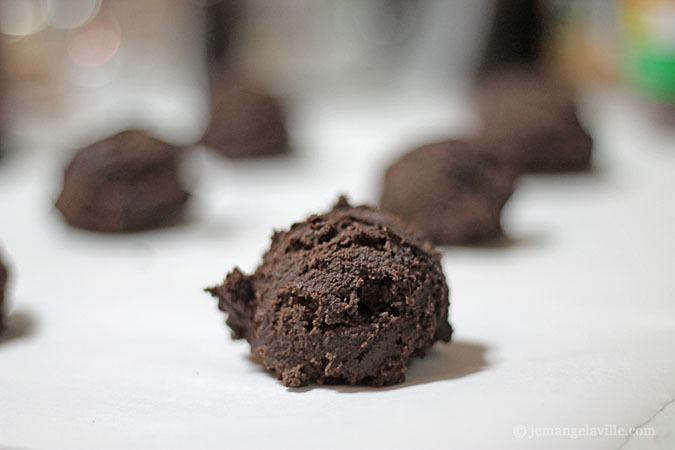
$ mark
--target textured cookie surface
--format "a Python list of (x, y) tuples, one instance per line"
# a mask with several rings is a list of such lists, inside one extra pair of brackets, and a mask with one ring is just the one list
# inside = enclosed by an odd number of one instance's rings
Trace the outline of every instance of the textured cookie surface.
[(477, 243), (497, 238), (502, 235), (500, 220), (501, 210), (513, 191), (515, 177), (512, 171), (474, 143), (459, 141), (445, 141), (420, 147), (405, 155), (391, 166), (386, 172), (380, 205), (382, 209), (397, 216), (410, 227), (424, 235), (438, 245), (467, 244)]
[(82, 149), (78, 152), (65, 171), (63, 188), (56, 205), (68, 223), (75, 227), (104, 232), (117, 232), (134, 231), (158, 227), (172, 223), (180, 215), (189, 196), (179, 179), (179, 149), (151, 137), (141, 131), (126, 131)]
[(579, 122), (572, 93), (554, 81), (531, 70), (521, 69), (510, 69), (495, 73), (484, 80), (479, 89), (479, 109), (483, 122), (483, 128), (479, 139), (484, 147), (492, 151), (501, 160), (521, 172), (560, 172), (586, 170), (590, 166), (592, 150), (592, 139)]
[(229, 80), (224, 80), (215, 84), (212, 102), (212, 113), (211, 122), (205, 134), (203, 141), (207, 146), (228, 157), (235, 158), (262, 157), (289, 152), (288, 137), (284, 122), (284, 117), (282, 109), (278, 101), (270, 95), (256, 90), (237, 82)]
[(449, 341), (452, 331), (448, 321), (448, 289), (440, 264), (440, 257), (428, 243), (408, 233), (394, 218), (367, 207), (352, 208), (343, 199), (327, 214), (309, 217), (306, 221), (294, 224), (289, 231), (276, 233), (262, 264), (253, 275), (244, 275), (237, 269), (230, 273), (223, 284), (208, 290), (219, 299), (219, 308), (228, 314), (227, 323), (233, 331), (233, 337), (249, 340), (253, 357), (278, 376), (285, 386), (301, 386), (313, 382), (325, 384), (360, 384), (380, 386), (404, 382), (408, 358), (422, 355), (437, 340)]

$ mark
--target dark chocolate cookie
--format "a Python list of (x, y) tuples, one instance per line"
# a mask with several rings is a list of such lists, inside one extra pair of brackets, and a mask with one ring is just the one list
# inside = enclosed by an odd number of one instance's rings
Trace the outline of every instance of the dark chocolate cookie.
[(126, 131), (80, 150), (66, 169), (63, 188), (56, 205), (70, 225), (85, 229), (104, 232), (126, 232), (154, 228), (172, 223), (179, 217), (189, 196), (179, 179), (179, 162), (181, 150), (151, 137), (140, 131)]
[(4, 331), (5, 323), (5, 304), (4, 306), (6, 284), (8, 275), (6, 267), (4, 265), (2, 260), (0, 260), (0, 332)]
[(439, 245), (468, 244), (491, 240), (503, 235), (500, 220), (501, 211), (514, 189), (515, 174), (489, 153), (481, 150), (475, 143), (460, 141), (445, 141), (421, 147), (405, 155), (391, 166), (386, 172), (380, 206), (385, 211), (398, 216), (409, 226)]
[(205, 145), (230, 158), (240, 158), (269, 156), (288, 152), (289, 148), (287, 131), (285, 127), (283, 111), (278, 101), (269, 94), (263, 93), (234, 81), (220, 81), (214, 88), (211, 122), (205, 134), (203, 141)]
[(251, 345), (252, 354), (270, 371), (275, 372), (284, 386), (303, 386), (313, 381), (323, 384), (359, 384), (381, 386), (404, 382), (408, 358), (422, 355), (437, 340), (450, 341), (452, 330), (448, 322), (448, 288), (441, 268), (439, 255), (429, 243), (411, 234), (394, 218), (368, 207), (350, 207), (343, 198), (329, 213), (309, 217), (306, 221), (294, 224), (289, 231), (274, 233), (271, 246), (254, 275), (244, 275), (236, 268), (221, 285), (207, 290), (219, 300), (219, 308), (228, 314), (227, 323), (233, 331), (233, 338), (245, 338)]
[(592, 139), (579, 122), (572, 93), (564, 87), (553, 80), (532, 70), (520, 69), (503, 70), (487, 77), (481, 84), (479, 90), (479, 109), (483, 122), (483, 129), (478, 139), (482, 146), (490, 150), (501, 160), (520, 172), (560, 172), (586, 170), (590, 167), (592, 148)]

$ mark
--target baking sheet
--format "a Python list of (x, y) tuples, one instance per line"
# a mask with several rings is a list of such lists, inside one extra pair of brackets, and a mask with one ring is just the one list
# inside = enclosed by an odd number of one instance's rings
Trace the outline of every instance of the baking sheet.
[[(12, 271), (10, 331), (0, 344), (0, 447), (46, 449), (169, 448), (498, 448), (601, 449), (674, 448), (675, 386), (675, 139), (673, 133), (652, 123), (620, 92), (599, 92), (586, 96), (583, 113), (596, 139), (595, 171), (586, 174), (524, 177), (505, 211), (504, 225), (511, 238), (497, 246), (443, 249), (443, 267), (451, 287), (451, 320), (456, 329), (453, 344), (436, 344), (425, 358), (411, 363), (406, 384), (380, 389), (342, 386), (287, 389), (248, 358), (248, 344), (231, 340), (222, 315), (202, 288), (218, 283), (236, 265), (253, 271), (268, 245), (273, 228), (282, 229), (311, 213), (327, 210), (340, 192), (347, 193), (355, 203), (376, 201), (379, 178), (387, 163), (414, 143), (468, 130), (473, 123), (464, 97), (446, 91), (393, 95), (344, 95), (299, 101), (293, 111), (293, 135), (297, 152), (293, 157), (234, 163), (198, 150), (191, 162), (196, 176), (190, 223), (164, 230), (121, 236), (102, 235), (68, 229), (52, 207), (67, 154), (45, 147), (14, 154), (0, 164), (0, 241)], [(625, 436), (620, 433), (638, 426), (655, 429), (652, 436)]]

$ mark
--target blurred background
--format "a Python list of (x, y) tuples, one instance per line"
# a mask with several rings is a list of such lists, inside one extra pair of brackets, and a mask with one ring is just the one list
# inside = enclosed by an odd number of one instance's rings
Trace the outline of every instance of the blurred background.
[(535, 62), (574, 87), (624, 86), (660, 117), (671, 117), (675, 95), (675, 2), (668, 0), (281, 0), (271, 1), (251, 0), (0, 0), (0, 15), (3, 145), (7, 150), (47, 138), (51, 144), (65, 147), (96, 139), (132, 124), (151, 129), (166, 140), (187, 144), (197, 141), (209, 121), (209, 79), (230, 72), (255, 80), (290, 103), (310, 96), (348, 92), (399, 92), (445, 85), (459, 92), (467, 91), (478, 74), (510, 62)]

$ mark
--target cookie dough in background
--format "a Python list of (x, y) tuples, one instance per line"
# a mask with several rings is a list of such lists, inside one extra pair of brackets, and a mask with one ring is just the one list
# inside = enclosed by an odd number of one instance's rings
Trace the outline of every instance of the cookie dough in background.
[(8, 275), (7, 270), (2, 259), (2, 255), (0, 255), (0, 332), (4, 331), (5, 325), (5, 294)]
[(269, 156), (286, 153), (290, 151), (284, 115), (280, 102), (270, 94), (241, 82), (230, 79), (224, 79), (215, 82), (212, 91), (211, 121), (203, 139), (204, 145), (229, 158), (245, 158)]
[(63, 188), (56, 204), (67, 222), (74, 227), (103, 232), (128, 232), (154, 228), (173, 224), (180, 219), (189, 196), (180, 179), (180, 169), (181, 149), (153, 138), (141, 131), (132, 130), (123, 132), (93, 144), (79, 151), (65, 170)]
[(448, 289), (440, 263), (440, 256), (429, 243), (408, 232), (391, 216), (368, 207), (352, 207), (342, 197), (332, 211), (293, 225), (289, 231), (275, 233), (270, 248), (256, 272), (248, 277), (236, 269), (228, 275), (223, 284), (207, 290), (219, 300), (218, 307), (229, 315), (227, 321), (235, 338), (244, 338), (250, 343), (252, 355), (279, 378), (284, 386), (296, 387), (315, 382), (322, 384), (361, 384), (375, 386), (391, 385), (405, 381), (406, 366), (410, 357), (421, 356), (438, 340), (449, 341), (452, 333), (448, 320)]
[(405, 155), (389, 167), (385, 175), (380, 205), (383, 210), (396, 215), (412, 228), (439, 245), (475, 244), (496, 239), (503, 235), (500, 220), (501, 211), (514, 189), (515, 173), (499, 161), (490, 153), (475, 143), (466, 141), (445, 141), (420, 147)]
[(0, 159), (2, 159), (3, 154), (5, 150), (4, 146), (6, 146), (4, 142), (5, 138), (4, 134), (6, 125), (6, 108), (5, 101), (7, 81), (4, 69), (3, 52), (3, 47), (0, 41)]
[(559, 172), (582, 171), (590, 168), (593, 141), (579, 121), (572, 92), (554, 80), (529, 67), (512, 67), (494, 72), (484, 78), (478, 88), (478, 110), (483, 123), (479, 138), (481, 145), (490, 150), (503, 162), (520, 172)]

